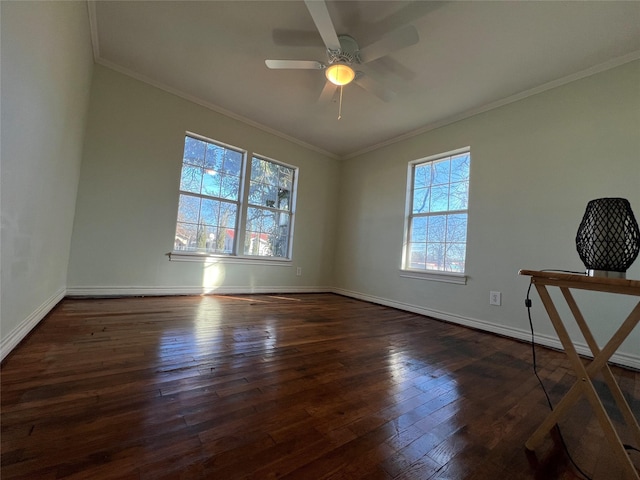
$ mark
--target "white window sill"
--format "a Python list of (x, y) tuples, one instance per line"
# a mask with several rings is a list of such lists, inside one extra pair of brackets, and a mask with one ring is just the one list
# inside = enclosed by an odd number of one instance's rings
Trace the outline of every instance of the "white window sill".
[(400, 277), (413, 279), (434, 281), (466, 285), (467, 277), (465, 274), (461, 274), (448, 272), (430, 271), (406, 270), (400, 270)]
[(191, 252), (170, 252), (166, 254), (170, 261), (183, 262), (195, 262), (211, 264), (241, 264), (262, 265), (279, 266), (292, 267), (292, 261), (287, 259), (268, 257), (241, 256), (227, 255), (219, 255)]

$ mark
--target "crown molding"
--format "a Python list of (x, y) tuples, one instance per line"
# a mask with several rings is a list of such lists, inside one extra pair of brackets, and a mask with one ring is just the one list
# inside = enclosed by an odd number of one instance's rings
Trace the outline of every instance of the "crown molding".
[(567, 84), (582, 79), (617, 67), (640, 59), (640, 49), (628, 54), (588, 68), (583, 70), (524, 91), (507, 97), (460, 113), (449, 117), (440, 121), (434, 122), (412, 131), (366, 148), (341, 157), (342, 160), (353, 158), (414, 137), (436, 129), (471, 117), (524, 99)]

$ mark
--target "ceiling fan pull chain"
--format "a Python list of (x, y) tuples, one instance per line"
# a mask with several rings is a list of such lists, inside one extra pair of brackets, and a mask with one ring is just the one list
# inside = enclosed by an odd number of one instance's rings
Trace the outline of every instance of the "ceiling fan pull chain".
[(341, 118), (342, 104), (343, 90), (343, 86), (340, 86), (340, 92), (339, 107), (338, 120), (342, 119)]

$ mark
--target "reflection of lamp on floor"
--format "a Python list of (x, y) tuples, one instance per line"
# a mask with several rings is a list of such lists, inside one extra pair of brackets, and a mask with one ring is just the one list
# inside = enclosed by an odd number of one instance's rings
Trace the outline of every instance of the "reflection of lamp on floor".
[(637, 257), (640, 251), (640, 231), (629, 202), (622, 198), (600, 198), (588, 202), (585, 213), (578, 230), (576, 237), (576, 247), (580, 257), (587, 269), (587, 275), (594, 276), (625, 278), (625, 273)]

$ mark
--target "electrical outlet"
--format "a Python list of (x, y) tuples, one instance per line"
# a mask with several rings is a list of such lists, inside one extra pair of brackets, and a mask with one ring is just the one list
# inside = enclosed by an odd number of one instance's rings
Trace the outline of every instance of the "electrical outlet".
[(490, 299), (489, 304), (491, 305), (500, 306), (501, 304), (501, 292), (495, 291), (490, 291)]
[(302, 267), (297, 267), (296, 270), (296, 276), (302, 276)]

